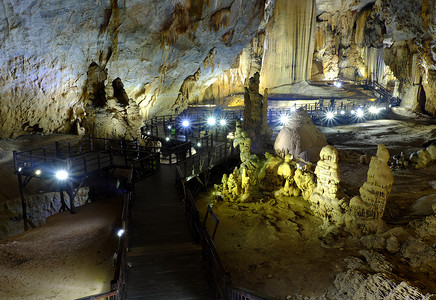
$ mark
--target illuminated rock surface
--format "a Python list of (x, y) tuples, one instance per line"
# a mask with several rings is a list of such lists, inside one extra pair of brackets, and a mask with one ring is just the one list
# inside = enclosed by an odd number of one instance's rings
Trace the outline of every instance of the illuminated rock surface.
[[(122, 121), (111, 124), (112, 117), (105, 107), (105, 86), (111, 86), (116, 77), (121, 79), (126, 93), (139, 107), (133, 114), (144, 116), (172, 111), (177, 98), (181, 99), (177, 106), (186, 107), (187, 91), (194, 96), (200, 92), (197, 87), (207, 87), (213, 79), (229, 68), (240, 51), (255, 35), (263, 18), (264, 2), (259, 0), (236, 1), (225, 0), (203, 1), (110, 1), (72, 2), (51, 0), (46, 1), (7, 1), (0, 6), (0, 96), (1, 100), (0, 115), (0, 137), (17, 136), (25, 132), (75, 132), (77, 122), (84, 122), (87, 129), (94, 125), (94, 116), (104, 112), (108, 120), (106, 125), (128, 128), (131, 122), (116, 114), (113, 118)], [(107, 69), (107, 78), (101, 77), (92, 84), (88, 74), (92, 63), (103, 70)], [(186, 79), (200, 69), (202, 75), (189, 87), (182, 87)], [(94, 105), (102, 107), (95, 110)]]
[(274, 149), (276, 153), (283, 157), (288, 153), (294, 156), (305, 160), (314, 162), (318, 160), (319, 155), (321, 148), (327, 145), (327, 141), (324, 135), (316, 128), (307, 112), (304, 110), (298, 110), (292, 114), (288, 123), (284, 125), (277, 137), (274, 144)]

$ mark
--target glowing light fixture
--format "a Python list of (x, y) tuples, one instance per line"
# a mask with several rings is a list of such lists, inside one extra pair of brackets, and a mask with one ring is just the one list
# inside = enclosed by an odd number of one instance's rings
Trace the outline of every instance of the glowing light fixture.
[(182, 122), (182, 126), (185, 127), (185, 128), (190, 126), (190, 122), (187, 120), (183, 120)]
[(19, 167), (18, 170), (18, 172), (21, 172), (22, 171), (22, 167)]
[(35, 175), (39, 176), (40, 174), (41, 176), (42, 171), (40, 169), (36, 169), (38, 170), (35, 170)]
[(209, 117), (207, 120), (207, 124), (210, 126), (214, 126), (216, 123), (216, 118), (214, 117)]
[(198, 142), (197, 145), (197, 147), (201, 147), (202, 143), (201, 145), (201, 142)]
[(166, 141), (170, 141), (170, 138), (168, 137), (165, 138)]
[(333, 84), (335, 87), (340, 88), (342, 87), (342, 83), (339, 81), (335, 81)]
[(119, 237), (122, 237), (124, 235), (125, 231), (124, 229), (119, 229), (117, 233), (118, 238)]
[(167, 128), (170, 129), (173, 127), (170, 125), (168, 125)]
[(343, 110), (341, 110), (340, 114), (343, 115), (345, 114), (345, 111)]
[(220, 125), (221, 126), (225, 126), (227, 123), (228, 122), (224, 119), (222, 119), (219, 121)]
[(335, 117), (334, 113), (330, 111), (331, 112), (327, 112), (326, 114), (326, 118), (330, 120), (331, 120)]
[(279, 118), (279, 122), (283, 125), (285, 125), (289, 123), (290, 119), (290, 117), (289, 116), (284, 114), (285, 115), (281, 115)]
[(67, 179), (69, 175), (67, 171), (65, 170), (58, 170), (55, 174), (56, 178), (60, 180), (65, 180)]
[(360, 108), (356, 110), (356, 115), (358, 118), (362, 118), (364, 117), (364, 113), (362, 109)]
[(370, 106), (372, 107), (368, 107), (370, 108), (368, 109), (371, 114), (378, 114), (380, 112), (379, 108), (378, 108), (374, 106)]

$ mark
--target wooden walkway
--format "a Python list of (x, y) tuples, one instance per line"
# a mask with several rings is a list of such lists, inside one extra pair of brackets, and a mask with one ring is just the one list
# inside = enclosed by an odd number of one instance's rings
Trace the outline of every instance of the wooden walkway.
[(184, 204), (179, 200), (175, 185), (174, 167), (166, 166), (161, 166), (161, 171), (154, 175), (135, 183), (135, 194), (131, 212), (129, 250), (127, 259), (132, 265), (127, 272), (127, 286), (126, 299), (215, 299), (213, 288), (209, 284), (204, 262), (202, 256), (201, 246), (194, 243), (187, 221)]

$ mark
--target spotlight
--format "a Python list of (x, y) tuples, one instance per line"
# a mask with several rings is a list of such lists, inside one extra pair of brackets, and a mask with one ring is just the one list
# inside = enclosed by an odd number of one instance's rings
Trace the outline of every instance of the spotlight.
[(167, 128), (170, 129), (173, 127), (170, 125), (168, 125)]
[(170, 138), (168, 137), (165, 138), (166, 141), (170, 141)]
[(326, 118), (330, 120), (332, 120), (334, 117), (334, 113), (330, 111), (331, 112), (327, 112), (326, 114)]
[(281, 115), (279, 118), (279, 123), (280, 121), (281, 125), (285, 125), (289, 123), (289, 119), (290, 119), (288, 115)]
[(378, 114), (380, 112), (379, 108), (375, 107), (376, 106), (372, 106), (370, 107), (369, 107), (368, 111), (372, 114)]
[(362, 118), (364, 117), (364, 113), (362, 109), (360, 108), (356, 110), (356, 115), (358, 118)]
[(151, 135), (151, 132), (149, 131), (148, 130), (147, 135)]
[(117, 233), (118, 238), (119, 237), (122, 237), (125, 232), (125, 230), (123, 229), (119, 229)]
[(207, 124), (210, 126), (214, 126), (216, 124), (216, 120), (215, 117), (209, 117), (207, 120)]
[(201, 147), (202, 144), (199, 142), (197, 143), (197, 147)]
[(55, 174), (56, 178), (60, 180), (64, 180), (68, 178), (68, 176), (69, 176), (67, 171), (65, 170), (58, 170)]
[(182, 122), (182, 126), (185, 127), (185, 128), (190, 126), (190, 122), (187, 120), (183, 120)]
[(226, 126), (227, 122), (225, 119), (221, 119), (219, 123), (220, 123), (220, 126)]
[(341, 110), (340, 114), (343, 115), (345, 114), (345, 111), (343, 110)]
[(36, 169), (38, 170), (35, 170), (35, 175), (39, 176), (40, 174), (41, 176), (42, 171), (40, 169)]

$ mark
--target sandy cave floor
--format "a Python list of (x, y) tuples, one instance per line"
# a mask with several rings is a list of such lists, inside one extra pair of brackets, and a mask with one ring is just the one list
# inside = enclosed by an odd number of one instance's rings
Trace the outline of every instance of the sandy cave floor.
[[(326, 246), (321, 245), (321, 239), (324, 233), (320, 228), (322, 221), (311, 213), (310, 205), (300, 197), (282, 197), (277, 199), (267, 194), (260, 196), (257, 203), (234, 203), (212, 202), (212, 187), (208, 192), (198, 195), (197, 201), (201, 214), (205, 213), (207, 205), (213, 203), (213, 209), (220, 220), (215, 242), (226, 268), (230, 272), (233, 284), (253, 290), (260, 294), (281, 299), (301, 299), (302, 296), (320, 299), (336, 299), (334, 281), (337, 274), (346, 270), (345, 258), (352, 256), (360, 256), (358, 252), (363, 248), (356, 239), (344, 237)], [(357, 195), (359, 188), (366, 179), (368, 166), (360, 163), (359, 159), (362, 154), (375, 155), (378, 143), (384, 143), (392, 156), (403, 151), (408, 155), (412, 152), (423, 148), (423, 143), (436, 138), (436, 122), (427, 117), (413, 114), (401, 109), (396, 109), (389, 120), (381, 120), (352, 125), (320, 128), (327, 137), (329, 143), (340, 150), (341, 185), (349, 195)], [(387, 206), (386, 213), (392, 221), (395, 217), (410, 214), (412, 202), (422, 196), (436, 193), (432, 185), (436, 177), (436, 165), (420, 170), (410, 169), (393, 171), (395, 181)], [(383, 253), (395, 266), (393, 272), (425, 293), (436, 293), (436, 283), (389, 253)], [(436, 244), (436, 240), (429, 242)]]
[(0, 241), (0, 299), (73, 299), (109, 291), (114, 272), (112, 257), (117, 248), (116, 231), (116, 224), (120, 217), (121, 205), (121, 200), (115, 198), (91, 203), (77, 208), (77, 213), (73, 215), (66, 211), (49, 217), (46, 224), (40, 227)]

